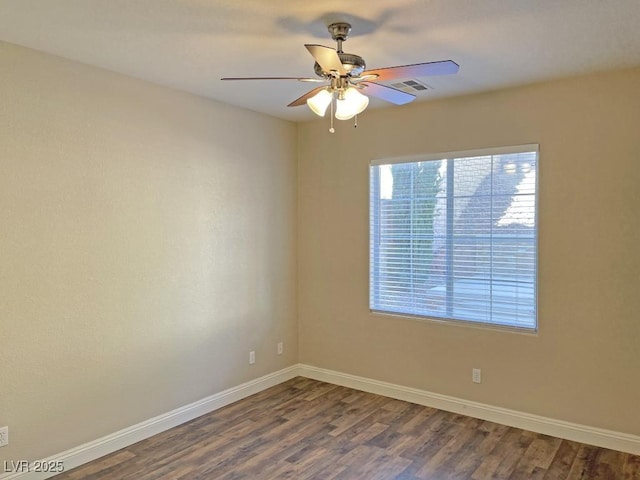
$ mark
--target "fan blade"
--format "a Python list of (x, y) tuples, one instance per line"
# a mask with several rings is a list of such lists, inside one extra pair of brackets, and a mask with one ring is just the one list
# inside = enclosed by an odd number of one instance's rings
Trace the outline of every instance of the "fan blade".
[(288, 105), (286, 106), (290, 107), (294, 107), (299, 106), (306, 104), (307, 99), (311, 98), (312, 97), (320, 91), (326, 88), (327, 87), (317, 87), (292, 102)]
[(330, 47), (319, 45), (313, 45), (305, 44), (305, 46), (317, 62), (326, 72), (335, 71), (340, 75), (346, 75), (347, 73), (343, 66), (339, 56), (338, 55), (336, 50)]
[(226, 77), (220, 79), (224, 81), (251, 80), (296, 80), (302, 82), (325, 82), (325, 79), (315, 78), (310, 78), (288, 77)]
[(439, 75), (456, 74), (460, 66), (451, 60), (442, 61), (423, 63), (401, 66), (381, 68), (373, 70), (369, 70), (362, 72), (361, 76), (370, 75), (378, 75), (376, 80), (381, 81), (403, 78), (410, 78)]
[(397, 89), (372, 82), (364, 82), (359, 85), (363, 85), (366, 87), (364, 93), (398, 105), (402, 105), (411, 102), (416, 98), (415, 95), (410, 94)]

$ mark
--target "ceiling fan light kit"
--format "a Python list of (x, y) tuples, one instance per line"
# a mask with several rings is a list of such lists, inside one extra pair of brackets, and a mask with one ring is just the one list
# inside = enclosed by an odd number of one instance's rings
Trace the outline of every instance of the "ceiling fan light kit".
[(317, 115), (324, 117), (326, 111), (330, 104), (333, 100), (333, 96), (328, 89), (322, 89), (315, 95), (307, 100), (306, 102), (310, 109)]
[[(459, 66), (454, 62), (449, 60), (367, 70), (365, 60), (357, 55), (343, 52), (342, 45), (347, 39), (352, 26), (345, 22), (337, 22), (327, 26), (333, 40), (337, 41), (337, 48), (308, 44), (304, 45), (315, 60), (314, 70), (318, 78), (274, 77), (228, 77), (221, 80), (296, 80), (304, 82), (329, 82), (326, 86), (316, 88), (290, 103), (289, 108), (306, 104), (316, 114), (323, 117), (330, 106), (332, 118), (330, 132), (334, 133), (333, 122), (333, 111), (337, 120), (346, 120), (356, 117), (366, 109), (369, 103), (368, 94), (400, 106), (415, 100), (415, 95), (375, 82), (404, 78), (451, 74), (457, 73)], [(360, 92), (365, 91), (367, 96)]]
[(347, 120), (352, 118), (356, 115), (363, 112), (369, 104), (369, 98), (361, 93), (355, 88), (350, 86), (344, 92), (340, 92), (336, 101), (336, 110), (335, 117), (339, 120)]

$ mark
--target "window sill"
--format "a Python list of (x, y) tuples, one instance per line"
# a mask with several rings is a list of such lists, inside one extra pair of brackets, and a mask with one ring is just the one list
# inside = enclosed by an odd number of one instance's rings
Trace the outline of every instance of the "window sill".
[(537, 337), (539, 332), (537, 328), (518, 327), (506, 325), (492, 324), (454, 319), (449, 319), (417, 315), (405, 314), (375, 310), (370, 310), (370, 315), (385, 317), (394, 317), (416, 321), (456, 327), (469, 328), (494, 331), (504, 333), (518, 334)]

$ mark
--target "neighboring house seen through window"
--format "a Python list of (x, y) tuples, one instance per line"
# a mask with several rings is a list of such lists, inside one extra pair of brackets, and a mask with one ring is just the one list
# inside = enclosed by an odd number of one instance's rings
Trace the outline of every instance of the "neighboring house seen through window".
[(372, 311), (395, 314), (457, 320), (533, 330), (537, 329), (536, 292), (537, 249), (537, 179), (538, 145), (528, 145), (469, 152), (428, 156), (417, 159), (397, 159), (372, 162), (370, 169), (370, 307)]

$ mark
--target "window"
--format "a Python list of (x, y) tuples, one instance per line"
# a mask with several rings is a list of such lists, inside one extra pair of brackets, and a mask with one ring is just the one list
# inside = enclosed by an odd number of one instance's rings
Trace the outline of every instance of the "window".
[(417, 159), (384, 160), (373, 162), (370, 167), (370, 309), (376, 312), (457, 320), (533, 330), (537, 329), (536, 294), (537, 245), (537, 173), (538, 145), (515, 147), (430, 156)]

